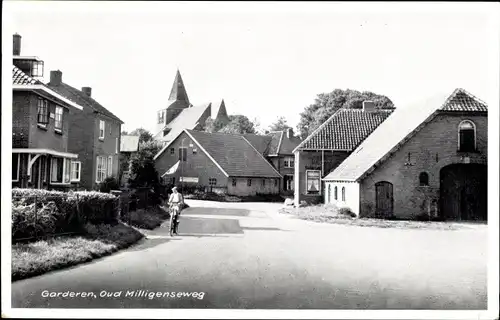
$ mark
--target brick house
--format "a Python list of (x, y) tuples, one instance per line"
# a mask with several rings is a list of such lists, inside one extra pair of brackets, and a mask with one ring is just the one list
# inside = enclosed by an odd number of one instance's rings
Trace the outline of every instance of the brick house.
[(293, 129), (289, 128), (289, 129), (281, 131), (268, 132), (264, 135), (249, 134), (245, 134), (244, 137), (267, 159), (280, 174), (282, 178), (280, 182), (280, 194), (287, 195), (292, 195), (294, 188), (294, 160), (293, 150), (300, 144), (301, 140), (298, 136), (294, 136)]
[[(224, 101), (214, 104), (210, 103), (206, 103), (194, 106), (190, 102), (179, 70), (178, 69), (172, 86), (166, 107), (157, 112), (157, 119), (156, 132), (153, 136), (155, 140), (160, 141), (165, 144), (178, 136), (184, 129), (195, 130), (203, 130), (207, 119), (213, 116), (214, 121), (219, 121), (223, 123), (228, 123), (229, 121)], [(212, 106), (214, 109), (212, 113)]]
[(43, 61), (33, 56), (21, 56), (21, 36), (17, 34), (13, 38), (14, 47), (13, 52), (12, 85), (13, 91), (12, 122), (12, 187), (46, 189), (68, 190), (77, 187), (80, 180), (81, 160), (78, 155), (69, 149), (70, 118), (72, 114), (82, 113), (83, 107), (52, 90), (38, 79), (43, 76)]
[(362, 109), (339, 109), (296, 147), (293, 151), (295, 157), (294, 178), (294, 203), (299, 204), (301, 200), (310, 203), (319, 203), (323, 201), (324, 185), (321, 179), (345, 160), (362, 141), (382, 123), (386, 120), (393, 111), (392, 109), (379, 109), (370, 101), (364, 101)]
[(67, 84), (62, 81), (62, 72), (58, 70), (50, 72), (50, 81), (48, 85), (51, 89), (70, 100), (80, 104), (83, 108), (82, 112), (78, 113), (70, 114), (69, 121), (71, 124), (68, 147), (71, 152), (78, 154), (81, 164), (81, 173), (80, 188), (90, 190), (96, 189), (98, 185), (108, 177), (113, 177), (118, 179), (120, 166), (119, 155), (121, 129), (122, 121), (98, 102), (92, 98), (92, 89), (89, 87), (84, 87), (79, 90)]
[(254, 148), (243, 135), (237, 135), (217, 133), (211, 133), (192, 130), (183, 130), (178, 136), (165, 145), (155, 157), (155, 166), (165, 184), (173, 184), (180, 187), (195, 186), (216, 192), (224, 193), (241, 196), (260, 194), (278, 194), (281, 175), (264, 157), (261, 153)]
[(346, 159), (334, 170), (324, 178), (328, 192), (324, 194), (325, 201), (348, 207), (359, 216), (410, 218), (419, 217), (453, 220), (487, 220), (487, 104), (462, 89), (457, 89), (451, 95), (428, 100), (412, 107), (397, 110), (383, 123)]

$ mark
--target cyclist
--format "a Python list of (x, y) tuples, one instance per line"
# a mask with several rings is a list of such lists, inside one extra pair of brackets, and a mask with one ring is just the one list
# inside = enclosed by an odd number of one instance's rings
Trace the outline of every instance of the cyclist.
[(171, 221), (174, 225), (173, 234), (177, 234), (178, 227), (179, 223), (179, 218), (184, 202), (183, 196), (177, 191), (177, 187), (173, 187), (172, 190), (172, 194), (170, 195), (169, 202), (168, 201), (172, 216), (171, 217)]

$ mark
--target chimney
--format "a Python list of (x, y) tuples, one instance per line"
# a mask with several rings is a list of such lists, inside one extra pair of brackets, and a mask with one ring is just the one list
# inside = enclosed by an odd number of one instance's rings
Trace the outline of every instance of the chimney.
[(289, 138), (292, 138), (294, 135), (293, 128), (289, 128), (286, 130), (287, 138), (291, 139)]
[(13, 35), (13, 55), (16, 56), (20, 56), (21, 50), (21, 35), (20, 35), (16, 33), (16, 34)]
[(366, 112), (374, 112), (376, 109), (375, 105), (373, 101), (363, 101), (363, 111)]
[(56, 86), (61, 84), (62, 82), (62, 72), (59, 70), (55, 71), (51, 71), (50, 74), (50, 84), (52, 85), (56, 85)]
[(91, 97), (91, 92), (92, 88), (90, 87), (82, 87), (82, 90), (81, 91), (83, 92), (90, 97)]

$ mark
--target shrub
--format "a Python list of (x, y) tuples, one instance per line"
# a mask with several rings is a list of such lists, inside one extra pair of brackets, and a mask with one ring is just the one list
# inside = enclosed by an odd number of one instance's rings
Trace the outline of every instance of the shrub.
[(99, 191), (104, 193), (108, 193), (112, 190), (119, 190), (120, 188), (120, 186), (117, 180), (113, 177), (107, 177), (105, 180), (100, 183), (98, 189)]
[(356, 217), (356, 215), (350, 208), (346, 207), (342, 207), (338, 209), (338, 213), (339, 215), (348, 216), (354, 218)]

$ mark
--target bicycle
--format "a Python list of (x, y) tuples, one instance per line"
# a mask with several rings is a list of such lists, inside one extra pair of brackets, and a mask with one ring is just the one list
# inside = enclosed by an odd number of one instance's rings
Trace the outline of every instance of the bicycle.
[(179, 204), (171, 204), (170, 207), (170, 235), (172, 238), (174, 234), (177, 234), (177, 230), (178, 228), (180, 211)]

